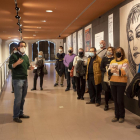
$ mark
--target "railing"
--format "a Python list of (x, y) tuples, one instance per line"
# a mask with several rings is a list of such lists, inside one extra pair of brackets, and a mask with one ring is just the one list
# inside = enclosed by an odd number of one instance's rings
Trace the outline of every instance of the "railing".
[(3, 87), (4, 87), (7, 77), (9, 74), (9, 70), (8, 66), (9, 62), (9, 58), (7, 58), (4, 63), (0, 65), (0, 95), (1, 95)]

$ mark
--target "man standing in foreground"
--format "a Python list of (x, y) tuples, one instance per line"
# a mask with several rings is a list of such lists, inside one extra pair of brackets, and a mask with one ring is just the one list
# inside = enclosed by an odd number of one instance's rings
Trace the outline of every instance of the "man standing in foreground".
[(26, 43), (23, 41), (22, 41), (18, 43), (18, 51), (17, 53), (13, 53), (10, 58), (9, 63), (9, 69), (13, 70), (12, 71), (12, 77), (14, 89), (14, 94), (15, 98), (14, 103), (14, 107), (13, 114), (14, 112), (13, 120), (18, 123), (22, 123), (22, 119), (21, 121), (20, 118), (29, 118), (29, 116), (23, 114), (23, 108), (25, 100), (25, 99), (27, 92), (28, 85), (27, 78), (27, 69), (32, 70), (35, 68), (31, 66), (30, 66), (28, 57), (27, 56), (25, 53), (26, 47)]

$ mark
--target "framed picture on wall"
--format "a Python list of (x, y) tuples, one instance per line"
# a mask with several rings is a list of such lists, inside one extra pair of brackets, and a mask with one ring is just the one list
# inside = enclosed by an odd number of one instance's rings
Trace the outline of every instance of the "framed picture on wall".
[(77, 32), (73, 33), (73, 53), (76, 54), (77, 54), (77, 38), (76, 37), (77, 33), (75, 33)]
[(78, 49), (81, 48), (83, 48), (83, 29), (82, 29), (78, 31)]
[(69, 47), (72, 47), (72, 39), (70, 34), (66, 39), (66, 45), (67, 43), (66, 47), (67, 45), (67, 51)]
[(100, 41), (103, 40), (104, 40), (104, 32), (100, 32), (100, 33), (95, 34), (95, 46), (96, 50), (99, 50), (100, 48)]
[(86, 27), (85, 28), (84, 32), (85, 46), (85, 55), (88, 56), (90, 49), (92, 46), (92, 24), (91, 24)]
[(112, 14), (108, 16), (108, 42), (109, 42), (108, 46), (114, 47), (114, 39), (113, 26), (113, 14)]

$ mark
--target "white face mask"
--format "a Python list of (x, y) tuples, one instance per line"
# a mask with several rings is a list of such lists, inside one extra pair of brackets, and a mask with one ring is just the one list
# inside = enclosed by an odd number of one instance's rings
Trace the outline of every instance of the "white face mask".
[(18, 52), (16, 51), (18, 50), (14, 50), (14, 53)]
[(59, 53), (62, 54), (63, 50), (61, 49), (59, 49)]
[(100, 44), (100, 48), (103, 48), (104, 47), (103, 44)]
[(26, 48), (25, 47), (21, 47), (23, 48), (20, 48), (20, 52), (23, 53), (25, 53)]

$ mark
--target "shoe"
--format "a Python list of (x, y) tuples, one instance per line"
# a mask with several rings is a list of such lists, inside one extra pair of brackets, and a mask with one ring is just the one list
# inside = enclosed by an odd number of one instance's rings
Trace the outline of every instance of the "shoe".
[(84, 92), (87, 93), (89, 92), (88, 89)]
[(116, 117), (112, 119), (112, 122), (117, 122), (118, 121), (118, 117), (117, 119)]
[(76, 89), (74, 89), (74, 92), (76, 92)]
[(101, 105), (98, 103), (95, 104), (97, 108), (99, 106)]
[(40, 90), (43, 90), (42, 86), (41, 88), (40, 86)]
[(10, 92), (13, 93), (14, 93), (14, 91)]
[(19, 118), (15, 118), (12, 120), (18, 123), (22, 123), (22, 119), (21, 121)]
[(71, 89), (66, 88), (65, 91), (69, 91)]
[(119, 118), (119, 123), (123, 123), (124, 122), (124, 118)]
[(24, 115), (19, 115), (19, 118), (30, 118), (30, 116), (26, 115), (22, 114)]
[(86, 104), (95, 104), (95, 102), (86, 102)]
[(105, 111), (109, 110), (108, 105), (105, 105), (104, 111)]
[(77, 99), (82, 99), (79, 97), (77, 97)]
[(136, 128), (139, 129), (140, 129), (140, 125), (137, 125)]
[(55, 83), (54, 86), (55, 87), (59, 84), (57, 83)]
[(63, 84), (61, 84), (61, 87), (63, 87)]
[(81, 97), (81, 100), (84, 100), (84, 97)]
[(36, 90), (36, 88), (32, 88), (31, 91)]

